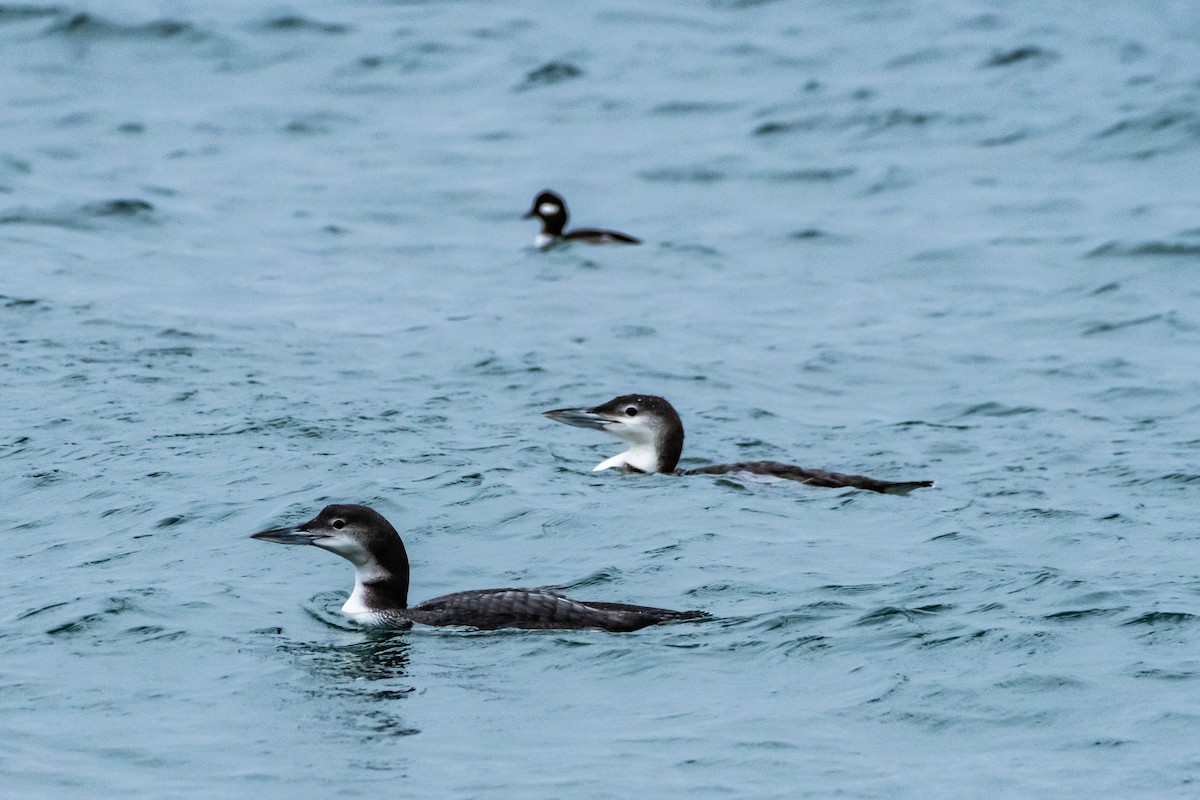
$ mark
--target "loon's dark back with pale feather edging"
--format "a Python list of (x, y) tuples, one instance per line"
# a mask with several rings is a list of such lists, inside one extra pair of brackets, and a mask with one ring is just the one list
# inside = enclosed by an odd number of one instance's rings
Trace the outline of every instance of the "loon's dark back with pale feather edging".
[(434, 598), (402, 612), (405, 617), (422, 624), (443, 626), (464, 625), (487, 630), (508, 627), (531, 629), (581, 629), (596, 628), (617, 632), (631, 631), (662, 622), (705, 618), (707, 614), (697, 611), (679, 611), (635, 605), (573, 600), (557, 593), (546, 590), (507, 588), (459, 592)]
[(906, 494), (914, 489), (934, 486), (933, 481), (906, 481), (896, 482), (884, 481), (858, 475), (853, 475), (808, 468), (772, 461), (760, 461), (713, 465), (693, 469), (681, 470), (674, 473), (680, 475), (723, 474), (742, 472), (796, 481), (807, 485), (829, 488), (853, 488), (888, 494)]

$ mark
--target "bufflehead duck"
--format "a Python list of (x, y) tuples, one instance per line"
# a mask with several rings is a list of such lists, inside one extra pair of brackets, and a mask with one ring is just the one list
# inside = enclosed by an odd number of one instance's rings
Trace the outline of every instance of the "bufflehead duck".
[(530, 209), (523, 218), (539, 217), (542, 224), (542, 230), (535, 238), (534, 246), (544, 249), (563, 241), (579, 241), (592, 244), (640, 244), (640, 239), (615, 231), (596, 229), (580, 229), (564, 232), (568, 219), (567, 207), (562, 197), (552, 191), (546, 190), (537, 195)]

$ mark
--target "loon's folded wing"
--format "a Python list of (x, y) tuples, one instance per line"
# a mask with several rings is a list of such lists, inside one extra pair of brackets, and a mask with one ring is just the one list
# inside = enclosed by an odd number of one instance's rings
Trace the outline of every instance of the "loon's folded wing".
[(657, 623), (705, 616), (700, 612), (682, 612), (627, 604), (580, 602), (550, 591), (534, 589), (492, 589), (460, 592), (438, 597), (406, 610), (404, 615), (416, 622), (438, 626), (460, 625), (489, 630), (508, 627), (531, 629), (599, 629), (614, 631), (632, 631)]
[(769, 461), (762, 461), (714, 465), (681, 471), (684, 475), (707, 474), (724, 474), (738, 472), (745, 472), (791, 480), (812, 486), (834, 488), (854, 488), (889, 494), (906, 494), (914, 489), (933, 486), (933, 481), (910, 481), (892, 482), (878, 480), (864, 476), (844, 474)]

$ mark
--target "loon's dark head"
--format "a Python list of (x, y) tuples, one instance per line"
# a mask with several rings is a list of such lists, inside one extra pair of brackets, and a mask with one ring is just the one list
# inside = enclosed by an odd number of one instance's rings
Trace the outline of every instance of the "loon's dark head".
[(342, 504), (327, 506), (313, 519), (295, 526), (268, 530), (253, 534), (251, 538), (280, 544), (311, 545), (333, 552), (354, 564), (356, 572), (355, 590), (342, 610), (351, 615), (390, 608), (405, 608), (407, 603), (409, 564), (404, 544), (396, 530), (381, 514), (366, 506)]
[(630, 445), (628, 450), (597, 465), (594, 472), (617, 466), (643, 472), (671, 472), (675, 470), (682, 451), (684, 436), (683, 424), (678, 414), (668, 401), (661, 397), (650, 395), (622, 395), (596, 407), (559, 409), (543, 412), (548, 417), (564, 424), (600, 430), (624, 440)]
[(546, 236), (561, 237), (568, 221), (568, 212), (565, 202), (562, 197), (550, 190), (545, 190), (537, 195), (530, 209), (524, 216), (526, 218), (539, 217), (542, 223), (542, 234)]

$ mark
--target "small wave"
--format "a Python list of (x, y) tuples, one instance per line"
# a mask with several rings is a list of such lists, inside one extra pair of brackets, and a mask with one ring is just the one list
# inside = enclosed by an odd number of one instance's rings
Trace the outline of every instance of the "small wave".
[(105, 606), (101, 611), (85, 614), (54, 626), (45, 631), (52, 636), (68, 636), (88, 632), (111, 618), (137, 609), (136, 604), (128, 597), (110, 597), (105, 601)]
[(18, 455), (26, 452), (30, 449), (26, 446), (32, 441), (26, 436), (19, 436), (9, 442), (0, 443), (0, 458), (5, 458)]
[(1129, 257), (1152, 256), (1200, 256), (1200, 242), (1164, 241), (1150, 241), (1135, 243), (1126, 243), (1115, 241), (1110, 241), (1093, 249), (1086, 254), (1088, 258), (1111, 256)]
[(31, 209), (27, 207), (18, 207), (0, 215), (0, 225), (38, 225), (79, 230), (84, 230), (90, 227), (77, 211), (67, 212)]
[(16, 22), (48, 16), (58, 16), (65, 13), (65, 9), (60, 6), (54, 6), (18, 5), (0, 4), (0, 23)]
[(286, 33), (295, 32), (315, 33), (331, 35), (342, 34), (352, 30), (349, 26), (338, 23), (328, 23), (322, 22), (298, 15), (283, 15), (266, 20), (255, 26), (258, 30), (266, 32), (282, 32)]
[(650, 182), (683, 183), (698, 183), (703, 184), (714, 183), (725, 180), (727, 176), (724, 172), (706, 167), (698, 166), (696, 167), (666, 167), (638, 172), (639, 177)]
[(768, 5), (780, 1), (778, 0), (712, 0), (711, 4), (714, 8), (736, 10), (751, 8)]
[(1161, 154), (1193, 148), (1200, 144), (1200, 114), (1190, 110), (1165, 109), (1150, 114), (1125, 118), (1093, 135), (1091, 151), (1100, 150), (1099, 155), (1144, 160)]
[[(758, 136), (767, 136), (785, 133), (824, 130), (840, 131), (862, 129), (864, 136), (871, 136), (895, 129), (913, 129), (922, 128), (936, 122), (947, 120), (947, 116), (939, 112), (913, 111), (901, 108), (894, 108), (885, 111), (858, 113), (843, 117), (814, 116), (791, 121), (768, 121), (757, 126), (751, 134)], [(951, 122), (973, 121), (964, 119), (958, 119)]]
[(808, 119), (791, 122), (773, 121), (762, 123), (753, 130), (752, 135), (759, 136), (766, 136), (790, 132), (794, 130), (812, 130), (817, 128), (820, 123), (817, 118), (808, 118)]
[(76, 209), (35, 209), (27, 207), (18, 207), (0, 215), (0, 225), (38, 225), (77, 230), (88, 230), (94, 227), (94, 222), (98, 220), (122, 219), (146, 223), (154, 221), (154, 206), (144, 200), (122, 198), (86, 204)]
[(139, 199), (126, 199), (122, 198), (92, 203), (81, 207), (81, 212), (97, 217), (118, 217), (145, 218), (149, 213), (154, 211), (154, 206), (149, 202)]
[(805, 634), (798, 637), (781, 641), (776, 648), (788, 656), (792, 656), (830, 649), (834, 645), (826, 636), (818, 634)]
[(973, 426), (967, 425), (942, 423), (938, 423), (921, 420), (907, 420), (893, 424), (894, 427), (914, 427), (919, 426), (935, 428), (942, 428), (952, 430), (971, 430)]
[(1145, 482), (1147, 483), (1155, 481), (1164, 481), (1174, 483), (1183, 483), (1185, 484), (1200, 481), (1200, 474), (1194, 473), (1186, 473), (1178, 472), (1176, 473), (1169, 473)]
[(1198, 675), (1195, 671), (1185, 670), (1143, 669), (1133, 673), (1133, 677), (1140, 678), (1149, 678), (1174, 681), (1181, 680), (1194, 680)]
[(817, 228), (808, 228), (801, 230), (792, 232), (788, 237), (795, 240), (811, 240), (827, 238), (831, 235)]
[(332, 133), (339, 127), (345, 127), (357, 121), (345, 115), (326, 112), (315, 112), (293, 119), (282, 128), (285, 133), (296, 135), (316, 135)]
[(188, 41), (202, 41), (211, 38), (211, 34), (200, 29), (188, 22), (166, 19), (137, 24), (122, 24), (98, 17), (81, 11), (62, 21), (54, 24), (46, 30), (45, 34), (87, 40), (114, 39), (178, 39)]
[(1193, 623), (1200, 619), (1197, 615), (1185, 612), (1171, 612), (1155, 611), (1141, 614), (1126, 621), (1122, 624), (1128, 626), (1141, 625), (1156, 626), (1174, 626)]
[(894, 58), (887, 62), (886, 66), (890, 69), (895, 69), (938, 62), (946, 60), (948, 54), (944, 49), (933, 47), (926, 47)]
[(665, 241), (660, 244), (663, 249), (686, 254), (690, 254), (700, 256), (718, 256), (721, 254), (719, 250), (710, 246), (692, 243), (677, 243), (669, 241)]
[(983, 403), (971, 406), (962, 411), (959, 416), (975, 416), (1004, 417), (1021, 415), (1042, 412), (1041, 408), (1030, 406), (1011, 406), (993, 401)]
[(1086, 336), (1109, 332), (1131, 327), (1135, 327), (1162, 320), (1167, 315), (1161, 314), (1154, 314), (1143, 317), (1115, 322), (1102, 322), (1091, 325), (1084, 329), (1083, 335)]
[(157, 434), (151, 438), (203, 438), (221, 436), (235, 436), (251, 434), (275, 434), (280, 432), (302, 438), (317, 439), (330, 438), (336, 435), (338, 429), (331, 426), (327, 427), (309, 423), (290, 416), (284, 416), (265, 420), (259, 420), (227, 425), (210, 431), (185, 431), (173, 433)]
[(363, 630), (358, 625), (347, 618), (340, 610), (346, 599), (346, 595), (335, 592), (322, 592), (310, 598), (308, 602), (303, 605), (304, 611), (312, 618), (326, 626), (340, 630), (351, 631)]
[(1051, 622), (1067, 622), (1097, 617), (1107, 617), (1127, 611), (1127, 607), (1117, 607), (1107, 608), (1099, 607), (1097, 608), (1075, 609), (1061, 611), (1043, 615), (1042, 619)]
[(848, 604), (836, 603), (817, 603), (790, 611), (782, 612), (770, 612), (743, 620), (754, 630), (761, 632), (779, 631), (792, 629), (807, 630), (815, 623), (835, 618), (852, 609)]
[(770, 182), (829, 183), (854, 175), (857, 170), (853, 167), (834, 167), (830, 168), (814, 168), (770, 171), (760, 174), (762, 178)]
[(998, 147), (1016, 143), (1021, 141), (1027, 138), (1031, 135), (1029, 131), (1022, 129), (1005, 134), (989, 137), (981, 140), (977, 143), (981, 147)]
[(990, 631), (983, 629), (974, 629), (960, 634), (928, 634), (921, 637), (918, 647), (925, 649), (976, 642), (988, 636)]
[(31, 307), (41, 304), (42, 308), (45, 308), (45, 304), (41, 301), (35, 298), (19, 298), (0, 294), (0, 304), (7, 308)]
[(1124, 119), (1096, 134), (1095, 138), (1106, 138), (1117, 136), (1156, 134), (1168, 131), (1181, 129), (1192, 135), (1200, 135), (1200, 117), (1189, 111), (1174, 111), (1164, 110), (1152, 114)]
[(693, 102), (678, 101), (663, 103), (654, 107), (651, 112), (655, 114), (677, 116), (697, 114), (717, 113), (731, 110), (737, 108), (736, 104), (730, 103)]
[(1059, 60), (1060, 56), (1054, 51), (1035, 46), (1023, 46), (1009, 50), (996, 52), (981, 64), (982, 68), (1006, 67), (1025, 62), (1032, 63), (1041, 66), (1047, 65)]
[(1086, 516), (1086, 512), (1064, 509), (1034, 507), (1032, 508), (1023, 509), (1021, 513), (1039, 518), (1054, 519), (1078, 519)]
[(612, 583), (619, 578), (620, 571), (611, 567), (597, 570), (571, 583), (557, 586), (548, 587), (550, 590), (565, 593), (584, 588), (600, 586)]
[(0, 156), (0, 171), (18, 174), (19, 175), (28, 175), (32, 173), (32, 167), (30, 162), (8, 155)]
[(188, 635), (186, 631), (167, 629), (157, 625), (139, 625), (127, 629), (122, 633), (136, 639), (140, 642), (161, 641), (173, 641), (184, 638)]
[(889, 605), (878, 608), (858, 618), (854, 624), (861, 626), (884, 624), (898, 619), (913, 621), (950, 610), (954, 606), (943, 604), (932, 604), (925, 606), (910, 608)]
[(179, 346), (175, 347), (150, 348), (137, 351), (136, 355), (140, 358), (156, 359), (159, 358), (181, 356), (190, 357), (196, 354), (194, 348), (187, 346)]
[(1019, 676), (999, 681), (994, 685), (999, 688), (1040, 693), (1058, 691), (1064, 689), (1083, 687), (1087, 685), (1085, 681), (1070, 676), (1050, 674), (1024, 674)]
[(67, 602), (57, 602), (24, 612), (17, 615), (16, 619), (20, 620), (35, 616), (43, 613), (67, 606)]
[(581, 68), (573, 64), (566, 62), (553, 61), (527, 73), (522, 83), (516, 87), (517, 92), (525, 90), (553, 85), (581, 77), (585, 73)]
[(632, 339), (652, 337), (657, 335), (657, 331), (654, 327), (646, 325), (622, 325), (614, 327), (613, 331), (614, 337), (620, 339)]
[(877, 591), (883, 587), (879, 584), (867, 584), (847, 585), (829, 584), (818, 587), (821, 592), (839, 595), (855, 595), (864, 594)]

